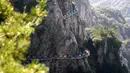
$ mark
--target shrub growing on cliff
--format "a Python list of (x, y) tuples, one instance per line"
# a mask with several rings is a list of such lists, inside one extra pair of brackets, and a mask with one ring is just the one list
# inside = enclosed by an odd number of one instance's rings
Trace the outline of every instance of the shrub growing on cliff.
[[(35, 30), (30, 26), (35, 26), (39, 24), (44, 16), (47, 14), (47, 11), (42, 8), (45, 6), (46, 1), (44, 0), (38, 0), (38, 5), (37, 3), (36, 7), (32, 8), (30, 13), (21, 13), (13, 11), (14, 8), (11, 5), (8, 1), (9, 0), (0, 0), (0, 72), (7, 73), (36, 73), (37, 70), (37, 73), (43, 73), (39, 71), (43, 71), (47, 72), (48, 70), (48, 68), (47, 68), (43, 65), (33, 63), (27, 66), (24, 66), (20, 64), (21, 60), (25, 59), (24, 58), (24, 54), (25, 54), (30, 42), (29, 35)], [(39, 70), (37, 69), (42, 68)]]
[(103, 40), (107, 38), (112, 38), (113, 37), (118, 39), (118, 37), (115, 29), (113, 28), (109, 28), (105, 26), (101, 26), (103, 25), (99, 26), (95, 26), (89, 29), (90, 34), (91, 36), (89, 37), (91, 37), (93, 41), (100, 40), (98, 41)]
[[(118, 49), (121, 47), (121, 42), (118, 37), (116, 30), (113, 28), (109, 28), (105, 26), (101, 26), (103, 25), (99, 26), (95, 26), (91, 28), (89, 28), (87, 32), (89, 31), (90, 38), (96, 43), (96, 42), (100, 42), (101, 44), (101, 42), (105, 43), (107, 40), (107, 43), (109, 41), (110, 42), (111, 46), (112, 48), (112, 46)], [(107, 44), (108, 46), (109, 43)], [(110, 45), (109, 45), (109, 46), (110, 46)]]

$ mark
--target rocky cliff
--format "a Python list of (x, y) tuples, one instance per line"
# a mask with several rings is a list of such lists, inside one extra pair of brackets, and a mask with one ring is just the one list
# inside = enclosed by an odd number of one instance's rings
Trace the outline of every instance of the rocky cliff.
[(95, 68), (96, 73), (128, 73), (128, 69), (127, 65), (128, 67), (127, 63), (124, 58), (121, 54), (122, 52), (120, 51), (121, 43), (121, 42), (118, 37), (117, 33), (114, 28), (108, 28), (107, 26), (101, 25), (97, 25), (99, 26), (93, 26), (93, 27), (88, 29), (87, 27), (86, 32), (88, 35), (89, 36), (84, 45), (88, 48), (90, 49), (91, 53), (90, 57), (88, 58), (89, 62), (89, 63), (94, 71)]
[(129, 38), (130, 36), (128, 32), (130, 31), (129, 29), (130, 29), (129, 23), (128, 25), (126, 22), (126, 21), (119, 10), (116, 10), (109, 7), (101, 7), (97, 8), (94, 8), (93, 12), (92, 10), (94, 17), (93, 15), (94, 21), (95, 22), (98, 24), (105, 25), (109, 27), (109, 28), (113, 28), (117, 29), (118, 36), (123, 43), (121, 49), (120, 49), (122, 52), (124, 57), (128, 59), (128, 61), (130, 61), (129, 58), (129, 51), (130, 53), (129, 48)]
[[(82, 58), (72, 59), (72, 57), (76, 57), (80, 55), (81, 55), (80, 47), (82, 46), (85, 37), (84, 33), (84, 29), (85, 27), (88, 23), (92, 24), (91, 23), (90, 21), (85, 23), (80, 17), (80, 13), (81, 15), (82, 11), (85, 11), (84, 14), (85, 15), (89, 17), (89, 13), (86, 11), (90, 11), (88, 9), (89, 3), (87, 2), (84, 3), (86, 4), (81, 6), (85, 8), (83, 9), (82, 9), (76, 13), (72, 15), (71, 16), (72, 10), (72, 1), (70, 0), (65, 0), (67, 1), (61, 0), (49, 0), (47, 1), (47, 5), (46, 7), (49, 12), (48, 15), (39, 26), (37, 26), (35, 31), (31, 36), (31, 45), (28, 52), (28, 56), (34, 56), (38, 57), (38, 56), (46, 58), (48, 60), (41, 61), (43, 62), (48, 66), (50, 67), (50, 73), (85, 73), (91, 70), (89, 70), (89, 69), (85, 58)], [(64, 17), (67, 16), (67, 18)], [(87, 17), (86, 19), (88, 19)]]
[[(89, 35), (85, 34), (89, 32), (90, 31), (85, 31), (85, 28), (90, 28), (93, 26), (98, 25), (98, 19), (100, 20), (100, 16), (98, 17), (97, 16), (91, 9), (91, 7), (88, 0), (83, 0), (78, 2), (79, 8), (78, 6), (78, 10), (76, 13), (72, 13), (73, 9), (73, 2), (70, 0), (48, 0), (47, 3), (46, 8), (49, 12), (48, 11), (48, 15), (42, 22), (39, 26), (35, 27), (35, 31), (31, 36), (31, 42), (30, 47), (26, 56), (27, 60), (29, 61), (36, 58), (40, 60), (40, 62), (44, 63), (48, 66), (50, 67), (50, 73), (128, 73), (128, 71), (127, 66), (122, 63), (124, 59), (122, 58), (120, 50), (121, 44), (119, 40), (112, 35), (114, 34), (107, 33), (110, 35), (114, 37), (105, 37), (105, 39), (98, 41), (93, 40), (92, 36), (94, 35), (91, 35), (96, 33), (92, 32), (93, 33)], [(84, 56), (82, 55), (85, 48), (89, 49), (91, 54), (88, 58), (88, 59)], [(125, 23), (124, 19), (122, 17), (119, 18), (119, 22), (121, 18), (121, 23)], [(105, 19), (103, 20), (108, 22), (106, 23), (112, 23)], [(101, 31), (99, 30), (95, 30), (95, 32)], [(26, 4), (29, 5), (31, 3), (29, 2)], [(104, 22), (102, 21), (101, 20), (100, 24)], [(101, 30), (103, 34), (103, 32), (105, 30)], [(103, 37), (102, 36), (98, 35), (96, 37), (100, 36), (101, 37)], [(112, 41), (115, 44), (111, 44)], [(96, 29), (98, 28), (93, 28)]]

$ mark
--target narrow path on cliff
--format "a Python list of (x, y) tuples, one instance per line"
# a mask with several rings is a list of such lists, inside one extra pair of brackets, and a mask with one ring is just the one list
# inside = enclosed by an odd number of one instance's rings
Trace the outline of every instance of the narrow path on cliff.
[[(35, 57), (37, 56), (30, 57), (30, 60), (37, 59), (40, 61), (53, 60), (66, 60), (64, 59), (69, 60), (83, 59), (85, 60), (88, 67), (91, 73), (94, 73), (91, 68), (91, 66), (90, 66), (88, 61), (88, 57), (90, 54), (90, 52), (88, 52), (88, 54), (76, 56), (70, 57), (65, 56), (63, 57), (58, 57), (46, 58), (41, 56)], [(28, 57), (28, 59), (29, 59), (29, 58)]]

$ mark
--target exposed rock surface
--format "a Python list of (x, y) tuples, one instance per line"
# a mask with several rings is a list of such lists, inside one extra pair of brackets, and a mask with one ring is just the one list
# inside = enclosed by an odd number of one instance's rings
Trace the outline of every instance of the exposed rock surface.
[(95, 69), (96, 73), (128, 73), (128, 67), (127, 62), (123, 61), (125, 60), (123, 56), (121, 55), (120, 46), (121, 48), (121, 43), (118, 37), (117, 39), (117, 36), (119, 36), (115, 33), (117, 32), (112, 30), (114, 29), (109, 28), (105, 26), (106, 27), (102, 27), (102, 25), (97, 25), (99, 26), (95, 26), (91, 28), (90, 28), (85, 32), (90, 34), (87, 36), (89, 36), (93, 39), (87, 39), (89, 40), (85, 43), (87, 48), (92, 48), (90, 49), (91, 53), (90, 57), (88, 59), (90, 64), (93, 69)]
[[(130, 62), (129, 57), (130, 55), (129, 54), (130, 50), (128, 49), (129, 47), (129, 38), (130, 36), (128, 32), (130, 31), (130, 29), (129, 31), (130, 27), (126, 22), (124, 18), (120, 12), (120, 11), (112, 9), (113, 8), (106, 7), (102, 7), (98, 8), (95, 8), (93, 11), (93, 16), (94, 22), (96, 22), (98, 24), (105, 25), (111, 28), (116, 28), (117, 30), (118, 35), (121, 40), (124, 41), (128, 41), (123, 44), (122, 45), (121, 49), (120, 49), (122, 52), (124, 57), (128, 59), (129, 63)], [(124, 63), (128, 62), (127, 61), (126, 59)], [(120, 54), (121, 56), (121, 53)]]
[[(86, 4), (81, 6), (85, 9), (82, 9), (77, 13), (65, 19), (63, 19), (63, 15), (64, 16), (71, 13), (73, 8), (72, 7), (72, 1), (70, 0), (48, 0), (47, 5), (46, 7), (49, 12), (48, 15), (42, 23), (37, 27), (36, 26), (36, 30), (31, 36), (32, 42), (28, 54), (29, 52), (29, 56), (41, 56), (49, 58), (54, 58), (52, 57), (61, 58), (73, 56), (79, 56), (81, 53), (80, 47), (82, 46), (85, 36), (84, 33), (84, 29), (87, 25), (92, 24), (91, 21), (87, 22), (88, 21), (84, 22), (81, 17), (80, 19), (80, 14), (81, 14), (86, 17), (82, 17), (87, 19), (86, 20), (90, 19), (92, 18), (89, 16), (89, 12), (88, 8), (89, 4), (87, 0), (84, 4)], [(50, 73), (86, 73), (91, 70), (89, 70), (85, 57), (80, 59), (76, 59), (74, 60), (68, 59), (64, 59), (58, 60), (52, 59), (54, 60), (48, 60), (44, 61), (45, 64), (50, 67)], [(90, 17), (90, 18), (85, 18), (88, 17)], [(82, 12), (85, 11), (84, 13)]]

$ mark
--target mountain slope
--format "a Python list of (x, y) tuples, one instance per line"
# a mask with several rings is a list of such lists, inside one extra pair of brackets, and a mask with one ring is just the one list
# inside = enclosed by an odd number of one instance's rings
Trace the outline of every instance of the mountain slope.
[(119, 9), (120, 10), (122, 14), (125, 18), (128, 23), (130, 23), (130, 0), (89, 0), (92, 5), (95, 6), (107, 6), (111, 7), (115, 9)]

